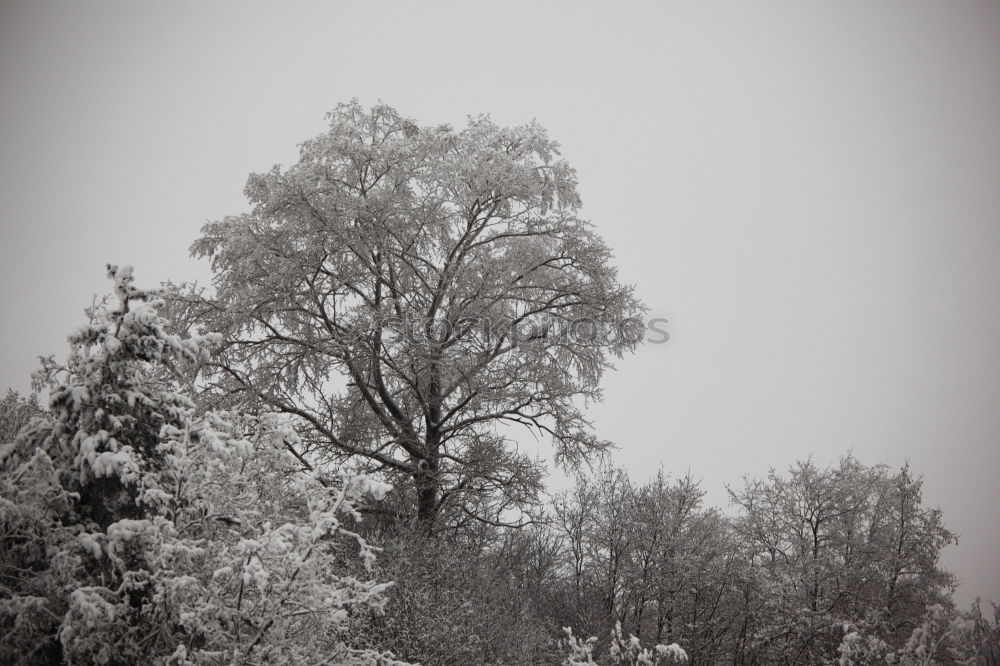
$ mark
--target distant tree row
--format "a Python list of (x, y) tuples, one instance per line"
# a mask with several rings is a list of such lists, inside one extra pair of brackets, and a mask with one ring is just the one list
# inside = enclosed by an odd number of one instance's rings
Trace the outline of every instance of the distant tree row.
[[(558, 589), (559, 622), (597, 634), (618, 621), (627, 631), (652, 642), (678, 642), (697, 664), (821, 664), (835, 661), (846, 634), (853, 632), (884, 645), (882, 657), (903, 648), (915, 630), (922, 627), (929, 608), (951, 608), (953, 578), (938, 565), (941, 549), (955, 538), (943, 525), (940, 511), (922, 506), (921, 482), (907, 467), (893, 472), (884, 467), (866, 467), (849, 455), (832, 468), (820, 468), (810, 461), (797, 461), (785, 475), (772, 471), (765, 480), (748, 480), (743, 487), (730, 490), (734, 516), (702, 505), (703, 492), (690, 475), (671, 480), (662, 472), (646, 484), (635, 485), (620, 468), (608, 467), (592, 478), (585, 477), (555, 501), (551, 528), (560, 539), (562, 559), (552, 570), (558, 585), (547, 585), (549, 594)], [(947, 661), (951, 646), (968, 658), (979, 646), (964, 644), (939, 647), (936, 658)]]

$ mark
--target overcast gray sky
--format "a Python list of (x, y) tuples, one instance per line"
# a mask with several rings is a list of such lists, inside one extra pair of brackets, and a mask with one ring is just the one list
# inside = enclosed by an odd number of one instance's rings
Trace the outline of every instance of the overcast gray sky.
[(944, 560), (965, 582), (958, 596), (963, 605), (977, 595), (1000, 600), (1000, 280), (1000, 2), (892, 2), (490, 3), (4, 2), (0, 11), (0, 200), (2, 204), (0, 383), (25, 390), (39, 354), (65, 354), (65, 336), (94, 294), (108, 291), (102, 266), (109, 261), (134, 264), (139, 283), (208, 278), (207, 266), (186, 257), (203, 221), (246, 210), (242, 189), (247, 173), (295, 161), (297, 143), (324, 130), (323, 113), (355, 96), (367, 105), (381, 99), (424, 124), (463, 123), (466, 114), (488, 112), (505, 125), (539, 119), (578, 171), (585, 210), (614, 250), (624, 279), (635, 284), (655, 315), (670, 319), (670, 344), (645, 347), (606, 378), (606, 401), (592, 410), (600, 434), (620, 444), (619, 461), (642, 479), (657, 466), (702, 477), (711, 503), (726, 504), (724, 485), (809, 455), (826, 465), (850, 450), (866, 464), (910, 462), (925, 478), (925, 502), (939, 506), (962, 542)]

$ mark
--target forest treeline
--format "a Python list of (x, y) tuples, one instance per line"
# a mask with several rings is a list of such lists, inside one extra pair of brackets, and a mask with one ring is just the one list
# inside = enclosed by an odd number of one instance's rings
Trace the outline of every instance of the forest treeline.
[[(642, 343), (646, 308), (612, 263), (613, 254), (580, 211), (576, 174), (538, 123), (502, 128), (487, 116), (471, 117), (466, 127), (421, 126), (381, 103), (368, 109), (353, 101), (331, 112), (328, 131), (301, 144), (299, 162), (248, 177), (249, 211), (205, 224), (191, 251), (212, 263), (212, 287), (166, 283), (153, 290), (136, 286), (131, 266), (107, 266), (113, 294), (87, 308), (84, 322), (69, 333), (66, 359), (44, 358), (28, 398), (10, 392), (0, 406), (0, 664), (738, 664), (743, 665), (1000, 664), (996, 610), (954, 608), (952, 576), (940, 568), (940, 551), (954, 540), (938, 511), (924, 505), (918, 473), (864, 465), (849, 455), (830, 468), (806, 460), (731, 488), (729, 507), (709, 507), (696, 477), (667, 473), (636, 480), (614, 465), (614, 444), (600, 438), (586, 415), (605, 371)], [(553, 463), (579, 475), (570, 491), (548, 494), (545, 462), (519, 449), (516, 428), (549, 444)]]
[[(0, 407), (0, 441), (20, 443), (4, 446), (2, 494), (2, 654), (9, 663), (289, 663), (316, 655), (330, 663), (519, 664), (649, 663), (734, 664), (1000, 664), (1000, 639), (995, 606), (985, 618), (980, 605), (958, 610), (952, 600), (955, 578), (940, 567), (941, 549), (954, 541), (938, 510), (923, 506), (920, 478), (908, 468), (867, 467), (850, 456), (825, 469), (808, 460), (730, 489), (731, 504), (725, 511), (703, 504), (704, 491), (690, 473), (673, 478), (662, 470), (642, 484), (607, 462), (554, 497), (530, 524), (515, 528), (457, 519), (431, 536), (395, 506), (388, 486), (375, 493), (382, 501), (363, 504), (359, 488), (350, 516), (320, 511), (296, 480), (302, 469), (273, 438), (291, 433), (253, 422), (253, 443), (188, 422), (188, 437), (213, 451), (190, 451), (155, 473), (174, 482), (168, 523), (144, 520), (159, 513), (136, 493), (136, 484), (93, 472), (87, 482), (65, 478), (86, 468), (78, 455), (28, 453), (28, 444), (59, 430), (59, 400), (48, 410), (10, 391)], [(679, 647), (684, 661), (637, 648), (639, 644)], [(592, 642), (566, 642), (565, 627)], [(303, 614), (275, 615), (285, 604)], [(302, 568), (311, 551), (318, 568)], [(108, 529), (128, 523), (130, 531)], [(322, 479), (311, 492), (324, 492)]]
[[(638, 484), (621, 469), (607, 463), (593, 474), (581, 475), (572, 489), (556, 495), (537, 523), (516, 530), (473, 524), (433, 539), (430, 553), (408, 533), (388, 529), (386, 564), (389, 575), (403, 582), (391, 593), (404, 604), (390, 607), (383, 627), (407, 630), (376, 634), (401, 654), (422, 645), (413, 656), (431, 663), (463, 663), (464, 636), (477, 636), (468, 663), (561, 663), (538, 659), (560, 627), (571, 627), (577, 635), (598, 637), (597, 646), (606, 645), (615, 627), (645, 644), (678, 644), (693, 664), (1000, 664), (1000, 636), (996, 624), (996, 608), (957, 609), (952, 600), (955, 578), (940, 567), (940, 551), (957, 539), (943, 524), (940, 511), (923, 505), (921, 479), (908, 468), (867, 467), (848, 454), (836, 466), (820, 467), (808, 460), (730, 489), (731, 504), (725, 510), (703, 504), (704, 491), (690, 473), (673, 478), (662, 470), (650, 481)], [(456, 612), (430, 624), (444, 630), (426, 632), (425, 610), (413, 605), (415, 599), (431, 597), (437, 614), (450, 607)], [(595, 652), (599, 664), (610, 658), (606, 650)]]

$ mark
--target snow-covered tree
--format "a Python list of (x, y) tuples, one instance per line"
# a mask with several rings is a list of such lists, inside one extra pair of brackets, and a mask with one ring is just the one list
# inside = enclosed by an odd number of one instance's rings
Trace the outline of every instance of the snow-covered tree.
[[(2, 448), (0, 486), (0, 662), (9, 663), (123, 664), (128, 663), (259, 663), (319, 661), (366, 664), (391, 663), (391, 655), (349, 648), (344, 632), (351, 607), (382, 607), (386, 585), (350, 576), (344, 558), (352, 551), (370, 565), (375, 551), (349, 527), (365, 495), (381, 496), (387, 487), (361, 477), (334, 478), (304, 471), (287, 449), (297, 441), (279, 414), (198, 415), (177, 380), (183, 365), (204, 362), (214, 335), (183, 338), (168, 333), (157, 293), (134, 287), (131, 269), (108, 266), (118, 302), (103, 301), (88, 311), (89, 321), (69, 336), (71, 352), (65, 365), (48, 358), (37, 376), (38, 388), (49, 394), (48, 411), (24, 428), (14, 443)], [(345, 539), (357, 545), (345, 552)]]
[[(940, 511), (922, 506), (920, 483), (905, 467), (894, 475), (884, 467), (868, 468), (848, 455), (836, 466), (821, 468), (810, 461), (798, 461), (785, 476), (773, 470), (765, 480), (748, 480), (743, 489), (729, 491), (742, 514), (736, 524), (750, 568), (747, 572), (747, 652), (757, 652), (766, 663), (818, 663), (836, 651), (837, 647), (876, 654), (881, 644), (899, 646), (920, 622), (926, 608), (948, 599), (953, 578), (939, 567), (940, 550), (955, 538), (942, 524)], [(843, 625), (864, 627), (864, 631), (851, 629), (856, 635), (843, 644)]]
[(13, 442), (20, 430), (35, 417), (39, 415), (41, 410), (34, 396), (26, 398), (12, 389), (8, 389), (7, 393), (0, 401), (0, 446)]
[(716, 661), (724, 652), (724, 641), (737, 612), (732, 602), (735, 561), (739, 556), (730, 527), (718, 512), (701, 507), (703, 492), (689, 474), (673, 480), (662, 470), (646, 484), (635, 486), (623, 470), (607, 466), (593, 478), (580, 477), (574, 489), (558, 496), (553, 509), (553, 526), (564, 542), (562, 580), (552, 584), (562, 590), (564, 612), (558, 616), (559, 623), (590, 632), (600, 632), (616, 622), (640, 639), (682, 644), (695, 661)]
[(486, 117), (472, 118), (466, 128), (420, 127), (383, 104), (366, 110), (356, 103), (339, 105), (329, 116), (329, 131), (302, 144), (297, 164), (250, 176), (245, 189), (253, 210), (206, 225), (192, 252), (210, 258), (215, 275), (213, 296), (187, 298), (189, 321), (222, 332), (226, 340), (212, 363), (215, 394), (231, 401), (261, 401), (273, 410), (294, 416), (311, 459), (342, 456), (408, 480), (416, 512), (426, 526), (444, 512), (503, 520), (504, 510), (534, 502), (542, 480), (538, 461), (520, 452), (502, 425), (526, 426), (554, 442), (556, 459), (573, 463), (607, 446), (592, 434), (582, 403), (599, 395), (599, 380), (613, 358), (633, 349), (637, 341), (635, 317), (643, 312), (630, 287), (619, 284), (608, 247), (580, 216), (575, 174), (538, 124), (502, 128)]

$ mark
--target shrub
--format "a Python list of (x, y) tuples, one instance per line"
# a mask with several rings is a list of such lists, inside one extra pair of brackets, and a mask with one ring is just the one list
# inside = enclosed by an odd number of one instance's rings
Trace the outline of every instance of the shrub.
[(46, 361), (37, 381), (49, 394), (49, 413), (32, 421), (0, 456), (0, 520), (2, 591), (0, 602), (0, 661), (7, 663), (184, 664), (255, 661), (292, 663), (323, 661), (360, 664), (396, 663), (388, 652), (350, 647), (346, 632), (349, 610), (361, 606), (377, 611), (384, 607), (387, 586), (346, 573), (345, 555), (358, 554), (369, 569), (376, 551), (350, 527), (365, 496), (381, 496), (387, 488), (364, 477), (330, 477), (307, 471), (286, 450), (296, 435), (286, 424), (270, 415), (197, 414), (191, 401), (178, 388), (178, 366), (205, 360), (212, 335), (182, 339), (167, 333), (156, 293), (134, 288), (130, 269), (109, 268), (119, 303), (113, 310), (105, 302), (88, 311), (90, 321), (70, 335), (71, 353), (65, 366)]

